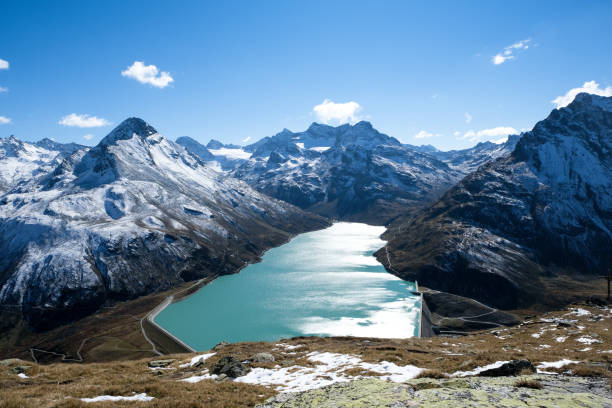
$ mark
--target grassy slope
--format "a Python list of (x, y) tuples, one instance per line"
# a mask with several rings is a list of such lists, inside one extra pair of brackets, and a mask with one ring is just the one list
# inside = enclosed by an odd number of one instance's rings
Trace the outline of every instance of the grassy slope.
[[(572, 313), (573, 308), (530, 319), (515, 327), (484, 331), (456, 338), (407, 339), (403, 340), (367, 339), (345, 337), (333, 338), (306, 337), (287, 340), (283, 343), (301, 346), (292, 350), (285, 350), (265, 342), (231, 344), (217, 350), (217, 354), (206, 361), (205, 367), (210, 369), (221, 356), (232, 355), (243, 361), (259, 351), (271, 352), (276, 358), (275, 363), (262, 363), (253, 365), (270, 368), (277, 364), (281, 366), (306, 366), (314, 364), (305, 357), (314, 350), (358, 355), (365, 362), (391, 361), (399, 365), (411, 364), (443, 373), (452, 373), (458, 370), (465, 371), (500, 360), (526, 358), (534, 362), (568, 359), (582, 361), (577, 365), (570, 365), (558, 370), (547, 369), (560, 372), (570, 369), (575, 373), (583, 375), (611, 376), (612, 353), (608, 352), (612, 343), (612, 309), (589, 306), (579, 306), (592, 314), (583, 316)], [(199, 374), (204, 367), (179, 368), (177, 364), (189, 360), (193, 354), (171, 355), (177, 360), (169, 370), (151, 371), (146, 364), (152, 358), (115, 362), (80, 364), (57, 363), (46, 365), (23, 363), (33, 366), (25, 372), (31, 378), (21, 379), (7, 367), (0, 366), (0, 407), (36, 406), (40, 408), (59, 406), (87, 406), (76, 398), (107, 394), (122, 395), (145, 392), (156, 398), (148, 403), (126, 402), (125, 406), (170, 407), (224, 407), (251, 406), (265, 400), (277, 392), (271, 388), (228, 381), (218, 382), (207, 380), (192, 384), (176, 380)], [(560, 327), (555, 323), (541, 321), (541, 317), (547, 318), (556, 317), (577, 320), (571, 327)], [(102, 353), (102, 348), (112, 355), (112, 342), (108, 341), (85, 353)], [(587, 345), (576, 341), (585, 335), (595, 339), (597, 343)], [(376, 375), (372, 372), (360, 372), (346, 367), (351, 375)], [(100, 403), (95, 406), (116, 406), (120, 404)], [(140, 343), (142, 353), (146, 353), (146, 346)], [(556, 341), (558, 337), (565, 337), (564, 342)], [(531, 336), (540, 333), (538, 338)]]

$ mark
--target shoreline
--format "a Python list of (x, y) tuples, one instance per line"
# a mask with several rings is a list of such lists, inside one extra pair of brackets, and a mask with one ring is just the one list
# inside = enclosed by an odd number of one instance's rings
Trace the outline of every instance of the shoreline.
[[(154, 321), (155, 317), (170, 305), (179, 301), (195, 293), (208, 284), (222, 275), (217, 274), (210, 277), (203, 278), (199, 280), (194, 284), (167, 297), (160, 303), (152, 309), (141, 319), (140, 323), (142, 334), (146, 341), (151, 344), (154, 353), (160, 355), (178, 353), (196, 353), (197, 351), (174, 335), (162, 327)], [(262, 261), (262, 257), (268, 250), (279, 247), (288, 243), (294, 238), (304, 233), (317, 231), (328, 228), (335, 223), (332, 220), (329, 225), (324, 228), (311, 230), (293, 234), (289, 234), (288, 238), (276, 246), (261, 250), (253, 262), (246, 262), (236, 270), (233, 274), (238, 274), (249, 265), (258, 263)], [(158, 346), (167, 352), (162, 353), (157, 350)], [(146, 331), (151, 329), (151, 332)]]
[[(153, 351), (159, 355), (178, 353), (197, 353), (198, 351), (194, 349), (183, 341), (155, 322), (155, 318), (168, 306), (196, 293), (198, 291), (221, 275), (216, 275), (209, 277), (200, 279), (194, 284), (174, 294), (168, 296), (159, 304), (149, 311), (146, 316), (141, 319), (141, 325), (142, 333), (145, 338), (153, 347)], [(255, 262), (246, 262), (240, 267), (233, 274), (239, 273), (249, 265), (258, 263), (262, 261), (262, 256), (271, 249), (279, 247), (286, 244), (299, 235), (306, 233), (318, 231), (328, 228), (338, 222), (353, 222), (349, 221), (332, 221), (327, 227), (290, 235), (288, 239), (276, 246), (261, 251), (258, 255)], [(420, 295), (420, 300), (418, 333), (414, 338), (421, 338), (423, 330), (422, 326), (423, 316), (423, 304), (425, 301), (423, 295), (418, 289), (418, 282), (415, 281), (415, 292)], [(158, 352), (158, 347), (163, 349), (166, 353)], [(381, 262), (381, 265), (386, 269), (388, 268)]]

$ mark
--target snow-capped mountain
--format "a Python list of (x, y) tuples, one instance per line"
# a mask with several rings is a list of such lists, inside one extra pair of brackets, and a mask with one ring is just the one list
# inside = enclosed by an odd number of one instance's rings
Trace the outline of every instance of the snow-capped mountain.
[(286, 129), (274, 136), (265, 138), (243, 149), (252, 152), (251, 157), (233, 171), (232, 175), (243, 180), (264, 193), (318, 213), (349, 219), (366, 219), (373, 222), (382, 223), (401, 208), (410, 207), (430, 200), (456, 182), (462, 175), (434, 157), (420, 153), (403, 145), (396, 139), (379, 132), (368, 122), (360, 122), (354, 125), (330, 126), (313, 123), (305, 132), (293, 133)]
[(397, 275), (406, 279), (416, 279), (425, 286), (475, 298), (497, 307), (516, 308), (535, 302), (554, 302), (555, 287), (569, 284), (566, 279), (603, 274), (612, 264), (612, 98), (580, 93), (569, 106), (554, 111), (529, 132), (524, 133), (511, 154), (484, 165), (446, 193), (441, 199), (405, 224), (392, 226), (387, 233), (389, 240), (387, 249), (379, 252), (379, 258)]
[(487, 161), (510, 152), (510, 143), (499, 145), (486, 142), (466, 151), (446, 152), (426, 152), (409, 145), (403, 145), (396, 139), (379, 132), (368, 122), (363, 121), (353, 125), (347, 124), (335, 127), (314, 123), (304, 132), (294, 133), (286, 129), (274, 136), (265, 138), (243, 149), (253, 155), (232, 172), (234, 176), (244, 180), (257, 189), (269, 195), (319, 213), (350, 219), (363, 219), (381, 223), (409, 209), (423, 205), (438, 196), (472, 170)]
[(27, 320), (36, 328), (43, 328), (90, 313), (109, 299), (125, 299), (169, 288), (182, 282), (206, 276), (236, 272), (245, 262), (255, 260), (264, 249), (282, 243), (292, 234), (327, 225), (327, 221), (257, 192), (244, 183), (213, 170), (200, 159), (177, 144), (166, 139), (141, 119), (130, 118), (119, 125), (96, 146), (87, 151), (77, 150), (50, 173), (22, 184), (0, 198), (0, 304), (18, 306)]
[(452, 168), (465, 174), (471, 173), (484, 164), (490, 161), (510, 154), (514, 149), (517, 143), (520, 139), (520, 135), (510, 135), (507, 141), (500, 143), (496, 143), (488, 141), (478, 143), (476, 146), (466, 149), (445, 151), (441, 151), (430, 145), (411, 146), (419, 151), (429, 154), (446, 163)]
[(409, 209), (421, 206), (440, 195), (467, 174), (486, 162), (511, 152), (520, 136), (514, 136), (506, 143), (500, 145), (489, 142), (481, 143), (471, 149), (443, 152), (433, 148), (404, 145), (394, 138), (379, 132), (368, 122), (363, 121), (353, 125), (347, 124), (336, 127), (314, 123), (305, 131), (295, 133), (285, 129), (276, 135), (264, 138), (243, 148), (235, 145), (226, 145), (212, 139), (206, 147), (191, 139), (187, 142), (182, 138), (178, 142), (207, 162), (210, 166), (247, 182), (259, 191), (317, 213), (345, 219), (356, 219), (383, 223)]
[(48, 138), (45, 138), (35, 143), (38, 146), (46, 149), (52, 151), (57, 151), (61, 153), (65, 157), (66, 157), (81, 149), (87, 149), (90, 147), (72, 142), (70, 143), (60, 143), (55, 141)]
[(21, 141), (11, 135), (9, 138), (0, 138), (0, 195), (5, 192), (23, 182), (53, 170), (63, 159), (77, 150), (85, 147), (74, 143), (68, 144), (63, 144), (51, 141), (50, 139), (44, 139), (34, 144)]

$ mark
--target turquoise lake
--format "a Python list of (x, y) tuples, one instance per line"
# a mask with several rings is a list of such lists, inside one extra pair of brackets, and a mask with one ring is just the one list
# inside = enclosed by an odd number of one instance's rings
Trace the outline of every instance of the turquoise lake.
[(192, 347), (197, 350), (208, 350), (221, 341), (233, 342), (248, 341), (274, 341), (278, 339), (306, 335), (404, 338), (418, 336), (420, 297), (413, 294), (416, 285), (389, 274), (372, 254), (386, 244), (379, 238), (386, 228), (358, 223), (339, 222), (326, 229), (299, 235), (286, 244), (266, 252), (259, 263), (249, 265), (238, 274), (220, 277), (187, 298), (170, 305), (155, 318), (155, 322)]

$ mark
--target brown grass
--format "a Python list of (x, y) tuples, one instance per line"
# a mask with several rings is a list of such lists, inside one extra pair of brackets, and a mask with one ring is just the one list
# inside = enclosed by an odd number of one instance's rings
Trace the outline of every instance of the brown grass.
[(537, 380), (533, 379), (528, 379), (524, 378), (516, 381), (514, 384), (515, 387), (519, 387), (535, 389), (542, 389), (543, 385)]
[(439, 370), (426, 370), (417, 375), (416, 379), (423, 378), (428, 378), (439, 379), (448, 378), (449, 376), (448, 374), (444, 373)]
[(586, 377), (612, 377), (612, 373), (600, 367), (595, 367), (583, 364), (579, 364), (575, 365), (565, 367), (571, 369), (571, 374), (575, 376)]
[[(568, 309), (533, 318), (519, 326), (479, 332), (464, 337), (450, 338), (440, 337), (425, 339), (386, 339), (339, 337), (332, 338), (304, 337), (283, 340), (272, 343), (260, 342), (230, 344), (216, 349), (217, 354), (206, 361), (203, 368), (178, 368), (179, 364), (192, 358), (193, 354), (176, 354), (167, 357), (177, 359), (170, 370), (153, 371), (146, 367), (152, 357), (123, 361), (79, 364), (59, 363), (44, 365), (31, 362), (19, 363), (33, 366), (25, 373), (31, 378), (21, 379), (11, 372), (11, 367), (0, 366), (0, 407), (74, 407), (87, 406), (77, 398), (108, 394), (117, 395), (145, 392), (156, 398), (151, 402), (99, 403), (96, 407), (121, 406), (140, 407), (249, 407), (261, 402), (277, 393), (273, 388), (237, 383), (229, 381), (219, 382), (208, 380), (193, 384), (177, 381), (183, 378), (200, 374), (204, 368), (210, 369), (222, 356), (231, 355), (242, 361), (259, 352), (270, 352), (275, 358), (274, 363), (259, 363), (251, 366), (270, 368), (274, 367), (313, 366), (317, 364), (307, 358), (310, 352), (331, 352), (355, 355), (366, 362), (392, 361), (399, 365), (411, 364), (428, 370), (419, 376), (425, 380), (418, 384), (435, 383), (424, 378), (436, 379), (459, 370), (466, 371), (497, 361), (526, 358), (535, 363), (571, 359), (582, 363), (560, 368), (558, 372), (571, 370), (574, 375), (589, 376), (598, 375), (611, 376), (594, 364), (611, 364), (612, 355), (606, 352), (612, 343), (612, 334), (609, 328), (612, 316), (609, 310), (581, 306), (593, 313), (589, 316), (567, 315)], [(572, 327), (558, 327), (554, 324), (540, 321), (541, 317), (560, 317), (577, 320)], [(382, 374), (353, 367), (346, 367), (341, 370), (349, 376), (379, 376)], [(580, 336), (589, 335), (602, 341), (588, 346), (592, 349), (584, 353), (585, 345), (576, 341)], [(276, 347), (274, 343), (281, 343), (301, 346), (292, 350)], [(555, 340), (560, 336), (567, 337), (563, 343)], [(539, 338), (532, 337), (537, 333), (541, 334)], [(542, 349), (540, 345), (551, 345)]]

